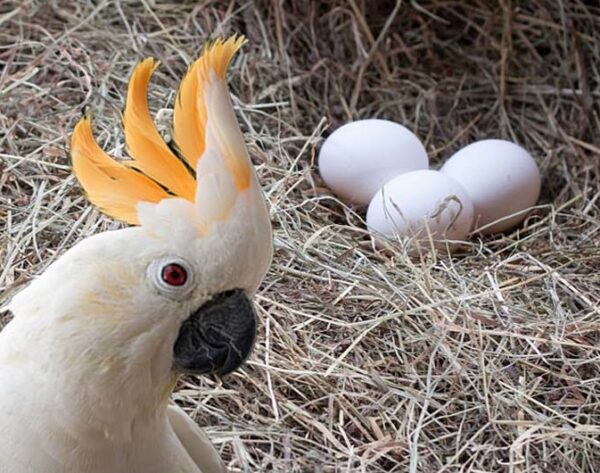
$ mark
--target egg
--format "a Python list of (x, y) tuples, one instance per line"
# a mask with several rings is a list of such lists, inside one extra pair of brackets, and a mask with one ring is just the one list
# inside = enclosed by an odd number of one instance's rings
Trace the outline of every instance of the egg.
[(441, 172), (459, 182), (471, 197), (475, 208), (475, 224), (477, 228), (483, 227), (480, 233), (489, 234), (505, 231), (520, 223), (526, 216), (527, 210), (537, 202), (540, 192), (541, 182), (540, 171), (535, 161), (526, 150), (512, 142), (496, 139), (489, 139), (473, 143), (456, 152), (441, 168)]
[(426, 151), (420, 140), (407, 128), (392, 121), (377, 119), (366, 119), (352, 122), (344, 125), (333, 132), (325, 141), (320, 150), (318, 163), (321, 176), (328, 187), (342, 200), (349, 204), (368, 205), (375, 193), (388, 181), (401, 174), (415, 170), (428, 168), (428, 159)]
[[(447, 246), (443, 240), (461, 241), (465, 239), (471, 230), (474, 218), (474, 209), (471, 200), (463, 187), (453, 179), (437, 171), (429, 170), (419, 170), (400, 175), (385, 184), (380, 191), (376, 193), (369, 205), (366, 218), (367, 226), (379, 244), (382, 236), (393, 238), (397, 236), (409, 238), (410, 247), (408, 252), (414, 254), (418, 246), (429, 248), (429, 234), (439, 248)], [(448, 244), (449, 248), (456, 245)]]

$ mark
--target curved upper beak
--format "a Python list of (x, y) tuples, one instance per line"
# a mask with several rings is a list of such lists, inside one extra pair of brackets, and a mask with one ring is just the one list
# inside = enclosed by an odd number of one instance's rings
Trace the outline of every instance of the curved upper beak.
[(174, 368), (184, 373), (197, 374), (215, 374), (224, 375), (233, 371), (240, 366), (251, 353), (256, 336), (257, 322), (255, 311), (250, 301), (242, 289), (235, 289), (218, 294), (195, 311), (182, 325), (177, 339), (174, 346)]

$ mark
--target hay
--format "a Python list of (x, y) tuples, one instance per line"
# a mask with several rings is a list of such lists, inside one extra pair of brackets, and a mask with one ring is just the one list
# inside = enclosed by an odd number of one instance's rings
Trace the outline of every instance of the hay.
[[(162, 130), (167, 133), (176, 82), (208, 36), (242, 32), (251, 40), (234, 64), (231, 81), (240, 120), (271, 205), (276, 238), (275, 262), (258, 297), (262, 322), (257, 349), (247, 367), (223, 380), (186, 378), (174, 396), (208, 430), (233, 471), (347, 472), (600, 472), (600, 186), (599, 182), (600, 8), (579, 0), (366, 2), (358, 0), (323, 2), (203, 2), (121, 1), (76, 2), (56, 1), (3, 1), (0, 7), (0, 224), (2, 231), (0, 286), (3, 301), (79, 239), (118, 226), (87, 205), (68, 168), (68, 136), (86, 106), (94, 111), (96, 130), (105, 149), (119, 156), (125, 152), (118, 120), (128, 75), (136, 60), (151, 54), (163, 62), (152, 85), (151, 102)], [(515, 140), (531, 150), (544, 173), (543, 196), (523, 227), (503, 236), (473, 240), (465, 253), (450, 259), (441, 255), (412, 261), (402, 253), (375, 253), (365, 232), (361, 212), (347, 208), (330, 195), (319, 179), (314, 160), (322, 136), (349, 119), (378, 116), (399, 121), (415, 131), (425, 142), (434, 166), (460, 147), (478, 138), (499, 137)]]

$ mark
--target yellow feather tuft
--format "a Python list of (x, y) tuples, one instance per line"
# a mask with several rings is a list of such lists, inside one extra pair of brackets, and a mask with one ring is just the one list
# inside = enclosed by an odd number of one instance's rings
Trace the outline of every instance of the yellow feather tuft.
[(180, 84), (174, 107), (173, 122), (173, 137), (176, 144), (182, 155), (191, 168), (197, 170), (197, 163), (204, 151), (205, 144), (204, 139), (204, 132), (206, 121), (206, 110), (201, 103), (197, 103), (199, 94), (197, 70), (198, 61), (196, 61), (190, 67)]
[(114, 160), (103, 151), (96, 142), (93, 136), (91, 118), (86, 116), (81, 119), (74, 129), (71, 141), (71, 155), (74, 174), (86, 191), (88, 200), (109, 216), (126, 222), (130, 224), (139, 224), (135, 206), (140, 201), (156, 203), (170, 195), (149, 178), (130, 168)]
[[(212, 73), (219, 80), (225, 81), (226, 72), (233, 57), (246, 41), (244, 37), (234, 35), (226, 40), (218, 39), (206, 47), (201, 57), (192, 64), (180, 85), (174, 110), (173, 129), (174, 140), (186, 160), (193, 169), (197, 169), (197, 163), (204, 152), (205, 146), (205, 132), (207, 120), (206, 97), (206, 86), (212, 82)], [(225, 156), (229, 167), (236, 180), (236, 184), (240, 190), (246, 188), (249, 182), (249, 174), (244, 176), (246, 170), (232, 157)]]
[(147, 91), (150, 77), (158, 66), (158, 62), (149, 57), (136, 66), (129, 82), (126, 106), (123, 115), (123, 123), (126, 141), (129, 153), (134, 160), (133, 166), (162, 185), (177, 196), (193, 201), (195, 193), (195, 180), (185, 166), (175, 155), (162, 139), (153, 122), (148, 108)]
[[(71, 151), (74, 173), (84, 189), (90, 202), (111, 217), (133, 224), (140, 224), (136, 208), (139, 202), (157, 203), (166, 198), (181, 197), (193, 203), (196, 199), (196, 181), (194, 176), (163, 140), (153, 122), (148, 108), (147, 90), (151, 76), (158, 66), (158, 62), (149, 57), (136, 66), (129, 82), (126, 106), (123, 113), (123, 124), (126, 142), (132, 160), (118, 162), (106, 154), (94, 140), (90, 117), (83, 117), (75, 128), (71, 140)], [(233, 56), (246, 41), (243, 37), (234, 36), (226, 40), (219, 39), (207, 46), (198, 60), (193, 63), (180, 85), (174, 111), (173, 130), (175, 141), (186, 162), (196, 172), (198, 161), (204, 152), (209, 108), (211, 112), (209, 131), (217, 141), (219, 152), (239, 192), (249, 187), (252, 174), (251, 166), (227, 91), (225, 74)], [(214, 200), (220, 201), (219, 190), (215, 190)]]
[(226, 40), (219, 38), (212, 43), (208, 45), (205, 51), (201, 56), (198, 61), (204, 64), (205, 70), (213, 69), (219, 79), (224, 80), (226, 72), (233, 57), (237, 52), (247, 41), (244, 36), (233, 35)]

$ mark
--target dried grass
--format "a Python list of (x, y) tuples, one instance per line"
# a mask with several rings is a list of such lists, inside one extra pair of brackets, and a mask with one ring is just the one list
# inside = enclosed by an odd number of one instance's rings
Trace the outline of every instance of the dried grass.
[[(257, 349), (247, 367), (223, 380), (187, 378), (174, 395), (211, 434), (233, 471), (330, 472), (600, 472), (600, 116), (600, 8), (582, 0), (365, 2), (360, 0), (211, 2), (115, 1), (81, 2), (41, 1), (3, 1), (0, 7), (0, 208), (1, 248), (0, 286), (3, 301), (80, 238), (118, 226), (88, 206), (69, 170), (67, 138), (85, 106), (92, 109), (103, 148), (121, 156), (125, 150), (118, 117), (129, 72), (136, 60), (151, 54), (163, 62), (152, 86), (151, 101), (162, 130), (168, 132), (174, 87), (208, 36), (241, 32), (251, 40), (233, 67), (231, 81), (238, 112), (270, 202), (276, 235), (276, 259), (258, 298), (262, 321)], [(478, 138), (501, 137), (517, 141), (532, 151), (544, 174), (542, 199), (523, 227), (503, 236), (474, 240), (464, 253), (450, 259), (440, 255), (412, 261), (402, 253), (375, 253), (364, 230), (362, 212), (345, 207), (328, 193), (318, 177), (314, 159), (323, 134), (350, 119), (381, 116), (404, 123), (424, 140), (434, 165), (462, 146)]]

